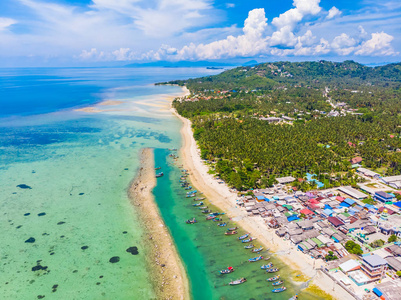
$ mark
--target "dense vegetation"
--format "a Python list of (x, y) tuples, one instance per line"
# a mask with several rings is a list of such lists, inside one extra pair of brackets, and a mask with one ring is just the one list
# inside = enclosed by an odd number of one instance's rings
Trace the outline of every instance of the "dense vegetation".
[[(401, 174), (401, 115), (401, 64), (394, 64), (373, 68), (367, 67), (351, 61), (340, 63), (321, 61), (297, 63), (282, 62), (262, 64), (254, 67), (241, 67), (226, 71), (218, 75), (183, 81), (175, 81), (170, 83), (185, 85), (191, 90), (191, 96), (185, 101), (176, 100), (173, 104), (178, 113), (192, 120), (195, 138), (200, 146), (202, 158), (211, 162), (215, 172), (232, 186), (240, 190), (256, 187), (271, 186), (276, 177), (290, 175), (303, 179), (307, 173), (316, 174), (316, 179), (324, 183), (326, 188), (346, 184), (354, 185), (359, 180), (351, 168), (350, 159), (356, 156), (362, 156), (364, 166), (388, 175)], [(263, 117), (282, 117), (290, 117), (291, 122), (282, 122), (278, 124), (269, 124)], [(312, 184), (302, 181), (298, 181), (293, 185), (304, 190), (317, 187)], [(326, 117), (329, 111), (338, 113), (335, 117)]]

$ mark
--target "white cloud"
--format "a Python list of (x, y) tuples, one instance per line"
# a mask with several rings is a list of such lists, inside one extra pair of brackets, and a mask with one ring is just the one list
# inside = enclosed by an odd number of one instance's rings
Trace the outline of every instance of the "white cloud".
[(297, 23), (301, 21), (305, 16), (310, 15), (317, 15), (321, 11), (321, 7), (319, 6), (320, 0), (294, 0), (292, 4), (296, 7), (289, 10), (277, 17), (273, 19), (272, 24), (276, 26), (279, 30), (284, 27), (289, 26), (289, 28), (293, 29)]
[(226, 8), (234, 8), (235, 6), (235, 4), (233, 3), (226, 3)]
[(331, 19), (335, 18), (337, 16), (341, 15), (342, 13), (339, 9), (334, 6), (328, 11), (328, 16), (327, 14), (326, 19), (330, 20)]
[(17, 21), (13, 19), (9, 18), (0, 17), (0, 31), (8, 29), (8, 27), (17, 23)]
[(358, 51), (355, 52), (356, 55), (385, 56), (391, 55), (395, 55), (400, 54), (395, 51), (391, 45), (392, 40), (393, 41), (394, 37), (390, 35), (383, 32), (379, 33), (372, 33), (370, 39), (362, 43)]
[(333, 42), (331, 44), (332, 49), (337, 53), (341, 55), (347, 55), (353, 52), (355, 49), (356, 42), (355, 39), (344, 33), (342, 33), (342, 34), (334, 38)]

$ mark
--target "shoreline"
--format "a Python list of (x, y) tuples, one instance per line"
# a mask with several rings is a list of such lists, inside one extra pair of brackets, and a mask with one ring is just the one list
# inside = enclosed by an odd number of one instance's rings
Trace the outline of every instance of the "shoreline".
[[(247, 231), (252, 233), (263, 244), (272, 250), (278, 258), (292, 269), (292, 276), (295, 284), (310, 280), (311, 279), (309, 287), (304, 291), (325, 297), (329, 295), (335, 299), (352, 299), (348, 293), (341, 288), (336, 286), (332, 280), (324, 274), (315, 269), (323, 265), (322, 261), (317, 261), (304, 254), (299, 252), (297, 248), (288, 241), (284, 241), (274, 233), (275, 230), (269, 228), (260, 217), (255, 217), (249, 216), (245, 210), (239, 207), (236, 202), (237, 194), (230, 191), (226, 184), (219, 184), (212, 175), (208, 173), (209, 169), (202, 161), (200, 157), (200, 152), (194, 139), (191, 126), (191, 121), (179, 115), (174, 108), (171, 108), (172, 113), (180, 119), (183, 125), (180, 131), (182, 136), (183, 142), (180, 152), (184, 168), (188, 170), (190, 180), (193, 186), (202, 191), (209, 202), (228, 214), (231, 220)], [(303, 274), (299, 277), (296, 277), (297, 274)]]
[(144, 239), (148, 254), (146, 258), (150, 267), (151, 280), (156, 294), (157, 299), (190, 299), (189, 290), (189, 284), (186, 272), (170, 234), (161, 217), (153, 195), (152, 191), (156, 184), (154, 168), (154, 154), (153, 149), (145, 148), (140, 151), (140, 168), (136, 176), (130, 185), (128, 192), (131, 204), (139, 211), (139, 216), (144, 226)]

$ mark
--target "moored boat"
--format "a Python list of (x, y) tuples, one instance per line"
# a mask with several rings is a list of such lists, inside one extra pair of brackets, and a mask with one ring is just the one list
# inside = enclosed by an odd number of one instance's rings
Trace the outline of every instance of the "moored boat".
[(197, 221), (194, 217), (193, 219), (190, 219), (185, 222), (188, 224), (192, 224), (197, 223)]
[(246, 243), (250, 242), (254, 240), (256, 240), (256, 238), (252, 238), (251, 236), (251, 238), (243, 240), (242, 239), (242, 243)]
[(206, 220), (210, 220), (216, 218), (216, 216), (208, 216), (207, 215)]
[(211, 211), (212, 210), (205, 209), (201, 211), (203, 212), (201, 213), (207, 214), (205, 213), (210, 213)]
[(271, 277), (267, 279), (266, 280), (270, 282), (278, 280), (280, 277), (280, 275), (275, 275), (277, 276)]
[(229, 228), (226, 230), (230, 231), (233, 231), (238, 229), (238, 227), (234, 227), (233, 228)]
[(224, 222), (222, 223), (221, 223), (216, 224), (220, 227), (223, 227), (228, 225)]
[(249, 235), (249, 233), (247, 233), (237, 238), (240, 240), (242, 240), (248, 237)]
[(195, 197), (197, 195), (195, 194), (187, 194), (186, 197), (187, 198)]
[(279, 271), (279, 269), (277, 268), (270, 268), (272, 269), (267, 269), (266, 272), (269, 273), (274, 273)]
[(215, 217), (213, 220), (214, 221), (222, 221), (222, 218)]
[(156, 178), (162, 177), (164, 174), (165, 173), (161, 172), (156, 174)]
[(233, 267), (229, 267), (226, 269), (224, 269), (218, 272), (221, 274), (228, 274), (234, 272), (234, 268)]
[(282, 292), (286, 290), (286, 287), (282, 286), (284, 287), (276, 288), (278, 289), (273, 289), (272, 292), (277, 293)]
[(203, 207), (199, 207), (199, 209), (207, 209), (209, 207), (207, 206), (201, 206)]
[(160, 167), (155, 167), (155, 170), (160, 170), (162, 168)]
[(256, 257), (248, 259), (249, 262), (255, 262), (263, 259), (263, 257), (261, 256), (257, 256), (259, 257)]
[(185, 190), (191, 190), (192, 188), (192, 186), (189, 186), (185, 187)]
[(259, 252), (263, 250), (263, 247), (259, 247), (261, 248), (256, 248), (251, 251), (254, 253), (255, 253)]
[(237, 231), (229, 231), (225, 232), (225, 235), (233, 235), (237, 234)]
[(230, 282), (229, 285), (238, 285), (243, 283), (247, 281), (246, 278), (240, 278), (242, 279), (235, 280)]
[(265, 257), (264, 260), (267, 261), (271, 258), (269, 257)]
[(200, 203), (196, 203), (192, 204), (192, 205), (197, 207), (202, 205), (205, 203), (202, 202), (198, 202)]
[(251, 244), (243, 247), (246, 249), (250, 249), (254, 247), (254, 246), (255, 245)]
[(272, 283), (273, 286), (277, 286), (282, 284), (285, 282), (281, 280), (277, 281)]
[(261, 269), (265, 269), (265, 270), (273, 267), (273, 263), (270, 263), (266, 265), (262, 265), (261, 268)]
[(196, 201), (200, 201), (205, 199), (205, 197), (202, 197), (194, 199)]

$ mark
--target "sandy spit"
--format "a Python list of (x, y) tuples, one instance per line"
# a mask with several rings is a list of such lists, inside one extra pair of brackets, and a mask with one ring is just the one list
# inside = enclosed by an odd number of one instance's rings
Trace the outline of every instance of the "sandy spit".
[(170, 234), (161, 217), (153, 196), (152, 191), (156, 184), (154, 165), (154, 154), (153, 149), (147, 148), (141, 150), (140, 156), (141, 166), (136, 177), (132, 182), (128, 191), (131, 202), (139, 212), (140, 217), (145, 228), (145, 232), (144, 237), (148, 255), (147, 256), (151, 270), (151, 274), (155, 290), (157, 295), (157, 299), (189, 299), (189, 285), (185, 270), (183, 266)]
[[(193, 136), (190, 120), (182, 117), (172, 107), (171, 111), (184, 123), (181, 132), (183, 140), (183, 145), (180, 152), (180, 156), (185, 169), (189, 171), (191, 183), (197, 189), (202, 191), (209, 201), (223, 211), (227, 213), (230, 218), (247, 231), (252, 233), (252, 237), (257, 237), (259, 241), (272, 251), (276, 253), (277, 257), (289, 266), (293, 271), (292, 273), (294, 281), (305, 281), (312, 278), (310, 284), (311, 288), (316, 292), (316, 286), (321, 290), (318, 294), (326, 294), (325, 299), (332, 297), (340, 300), (354, 299), (340, 287), (334, 285), (333, 281), (321, 272), (316, 270), (320, 266), (319, 262), (302, 253), (293, 245), (289, 241), (285, 241), (274, 233), (274, 230), (269, 228), (259, 216), (248, 216), (245, 210), (236, 205), (237, 194), (230, 191), (229, 187), (225, 184), (219, 184), (212, 175), (208, 173), (209, 169), (202, 161), (200, 157), (200, 151)], [(295, 276), (300, 274), (304, 276)]]

